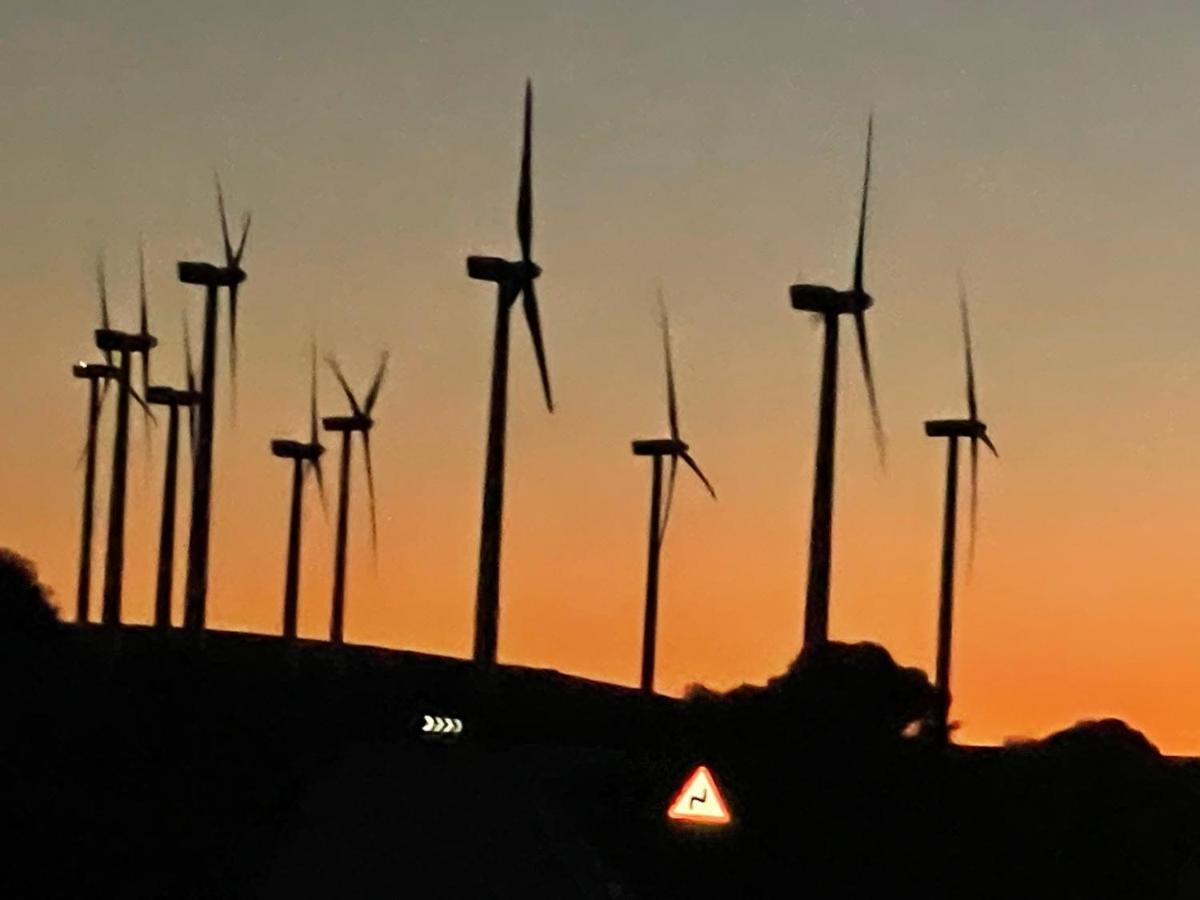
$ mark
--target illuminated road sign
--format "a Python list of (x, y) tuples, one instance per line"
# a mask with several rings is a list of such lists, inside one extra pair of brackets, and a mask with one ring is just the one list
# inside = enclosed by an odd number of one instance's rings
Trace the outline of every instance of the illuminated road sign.
[(424, 733), (438, 735), (454, 735), (461, 734), (463, 730), (463, 722), (460, 718), (427, 715), (423, 715), (423, 723), (420, 730)]
[(699, 765), (687, 780), (668, 809), (668, 817), (675, 820), (708, 825), (719, 825), (728, 824), (731, 820), (730, 813), (711, 773), (705, 765)]

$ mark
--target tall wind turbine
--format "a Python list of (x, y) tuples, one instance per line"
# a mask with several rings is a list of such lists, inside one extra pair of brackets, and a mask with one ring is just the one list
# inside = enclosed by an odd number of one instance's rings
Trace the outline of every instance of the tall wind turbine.
[(543, 270), (531, 258), (532, 225), (531, 137), (532, 125), (532, 82), (526, 81), (523, 141), (516, 219), (522, 259), (514, 261), (493, 257), (469, 256), (466, 262), (469, 278), (497, 283), (497, 311), (494, 338), (492, 378), (482, 511), (473, 659), (479, 664), (489, 666), (495, 663), (497, 654), (501, 549), (503, 506), (510, 312), (518, 297), (523, 297), (523, 311), (529, 328), (548, 410), (553, 412), (553, 405), (534, 283)]
[(205, 290), (205, 310), (201, 368), (200, 401), (198, 405), (196, 448), (193, 477), (184, 622), (184, 628), (193, 631), (203, 631), (206, 619), (208, 563), (210, 542), (216, 348), (217, 339), (218, 294), (221, 287), (228, 289), (231, 354), (231, 374), (236, 380), (236, 331), (238, 290), (247, 276), (241, 264), (251, 220), (249, 212), (243, 216), (241, 237), (236, 249), (231, 245), (222, 189), (218, 178), (216, 184), (217, 198), (224, 253), (224, 265), (182, 261), (178, 263), (178, 279), (184, 283), (204, 286)]
[(971, 338), (965, 292), (960, 281), (960, 305), (965, 354), (968, 415), (967, 419), (931, 420), (925, 422), (925, 431), (928, 436), (946, 438), (948, 447), (944, 513), (937, 656), (935, 686), (938, 699), (937, 718), (934, 723), (934, 738), (943, 744), (948, 739), (949, 685), (952, 641), (958, 470), (958, 438), (970, 438), (971, 470), (971, 488), (969, 562), (973, 561), (977, 523), (978, 499), (978, 446), (981, 441), (997, 457), (998, 453), (987, 433), (987, 425), (978, 417)]
[(314, 342), (312, 349), (310, 383), (310, 429), (308, 442), (283, 439), (271, 440), (271, 451), (274, 456), (292, 460), (292, 488), (289, 523), (283, 611), (283, 636), (290, 639), (296, 637), (298, 606), (299, 562), (301, 538), (303, 483), (307, 465), (314, 470), (323, 507), (325, 499), (321, 459), (325, 449), (318, 439), (316, 360), (316, 347)]
[(870, 179), (873, 119), (868, 119), (865, 164), (852, 286), (846, 291), (821, 285), (797, 284), (789, 288), (793, 308), (821, 317), (824, 327), (824, 347), (810, 537), (808, 578), (805, 612), (804, 645), (809, 646), (827, 641), (831, 559), (839, 332), (839, 316), (848, 314), (854, 317), (876, 439), (881, 461), (885, 458), (885, 439), (878, 407), (867, 340), (865, 313), (875, 302), (864, 286), (864, 250)]
[[(670, 438), (634, 440), (632, 444), (633, 453), (638, 456), (649, 456), (652, 460), (652, 478), (646, 591), (641, 678), (641, 690), (646, 693), (653, 693), (657, 630), (659, 557), (673, 499), (678, 462), (681, 458), (701, 481), (715, 501), (716, 492), (689, 452), (689, 445), (681, 439), (680, 434), (667, 312), (660, 295), (661, 326), (666, 369), (668, 419), (670, 431)], [(665, 507), (662, 496), (663, 458), (670, 458), (670, 469)]]
[[(128, 447), (129, 401), (136, 393), (131, 384), (131, 356), (140, 354), (145, 357), (158, 341), (147, 332), (129, 333), (114, 330), (102, 321), (102, 327), (95, 331), (95, 340), (98, 348), (107, 355), (115, 353), (119, 359), (116, 378), (118, 389), (112, 472), (109, 500), (109, 513), (102, 613), (103, 624), (115, 626), (120, 624), (123, 581), (125, 509)], [(154, 417), (146, 410), (152, 422)]]
[(370, 432), (374, 424), (371, 413), (377, 400), (386, 370), (388, 356), (386, 352), (382, 356), (373, 381), (361, 407), (334, 358), (326, 357), (348, 400), (352, 411), (350, 416), (324, 417), (322, 421), (325, 430), (341, 433), (338, 510), (330, 637), (331, 643), (342, 644), (343, 637), (347, 527), (350, 480), (349, 464), (352, 435), (357, 432), (362, 434), (365, 464), (369, 492), (372, 547), (377, 553), (376, 505), (370, 442)]
[(193, 410), (200, 400), (192, 370), (190, 343), (185, 318), (184, 327), (184, 346), (187, 389), (179, 389), (158, 385), (148, 386), (146, 397), (149, 403), (166, 406), (169, 413), (159, 543), (159, 553), (156, 585), (154, 625), (161, 629), (169, 628), (171, 623), (171, 602), (174, 565), (175, 523), (179, 418), (179, 408), (187, 408), (189, 415), (189, 445), (193, 462), (195, 454), (195, 431)]
[[(84, 451), (84, 483), (81, 522), (81, 533), (76, 611), (76, 622), (88, 623), (90, 612), (91, 570), (94, 504), (95, 469), (99, 418), (109, 382), (118, 376), (118, 370), (112, 363), (112, 353), (105, 353), (105, 364), (78, 362), (73, 367), (73, 376), (87, 381), (89, 385), (86, 437)], [(108, 329), (110, 325), (108, 313), (106, 283), (102, 258), (97, 260), (96, 275), (100, 306), (100, 324), (102, 329)], [(101, 381), (104, 385), (102, 391), (99, 385)]]

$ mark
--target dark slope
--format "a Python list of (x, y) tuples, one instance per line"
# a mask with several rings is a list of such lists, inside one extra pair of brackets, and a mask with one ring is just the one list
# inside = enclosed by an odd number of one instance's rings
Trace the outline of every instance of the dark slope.
[[(903, 897), (1200, 897), (1200, 776), (1195, 765), (1165, 759), (1137, 733), (1115, 722), (1085, 724), (1038, 742), (1002, 749), (942, 751), (900, 733), (927, 710), (931, 697), (923, 674), (899, 667), (878, 647), (837, 645), (806, 655), (769, 686), (676, 701), (540, 670), (504, 667), (485, 677), (464, 661), (366, 648), (290, 647), (271, 637), (209, 633), (202, 644), (141, 629), (64, 628), (33, 638), (0, 640), (0, 695), (6, 726), (0, 750), (0, 818), (10, 837), (0, 877), (1, 896), (244, 897)], [(735, 823), (719, 830), (679, 826), (664, 817), (670, 798), (699, 761), (710, 765), (731, 807)], [(466, 727), (458, 739), (430, 739), (419, 732), (423, 714), (460, 716)]]

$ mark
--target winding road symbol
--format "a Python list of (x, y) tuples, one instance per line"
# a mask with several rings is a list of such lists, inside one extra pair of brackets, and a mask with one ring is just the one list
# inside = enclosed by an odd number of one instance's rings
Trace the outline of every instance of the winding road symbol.
[(726, 825), (732, 820), (728, 808), (712, 774), (705, 765), (700, 765), (692, 773), (668, 808), (668, 817), (673, 820), (709, 825)]

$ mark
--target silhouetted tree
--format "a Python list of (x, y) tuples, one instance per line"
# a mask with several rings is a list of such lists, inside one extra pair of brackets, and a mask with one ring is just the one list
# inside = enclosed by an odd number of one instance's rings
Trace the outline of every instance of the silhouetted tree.
[(44, 635), (55, 631), (60, 625), (57, 607), (51, 601), (52, 591), (38, 580), (36, 567), (32, 562), (11, 549), (0, 548), (0, 634)]
[(739, 722), (743, 717), (753, 720), (756, 730), (771, 722), (780, 732), (789, 732), (809, 742), (876, 742), (899, 738), (911, 724), (926, 720), (935, 708), (935, 692), (924, 671), (897, 665), (885, 648), (869, 642), (852, 644), (832, 642), (807, 646), (784, 673), (761, 687), (745, 685), (722, 694), (692, 685), (685, 695), (698, 713), (724, 714)]

